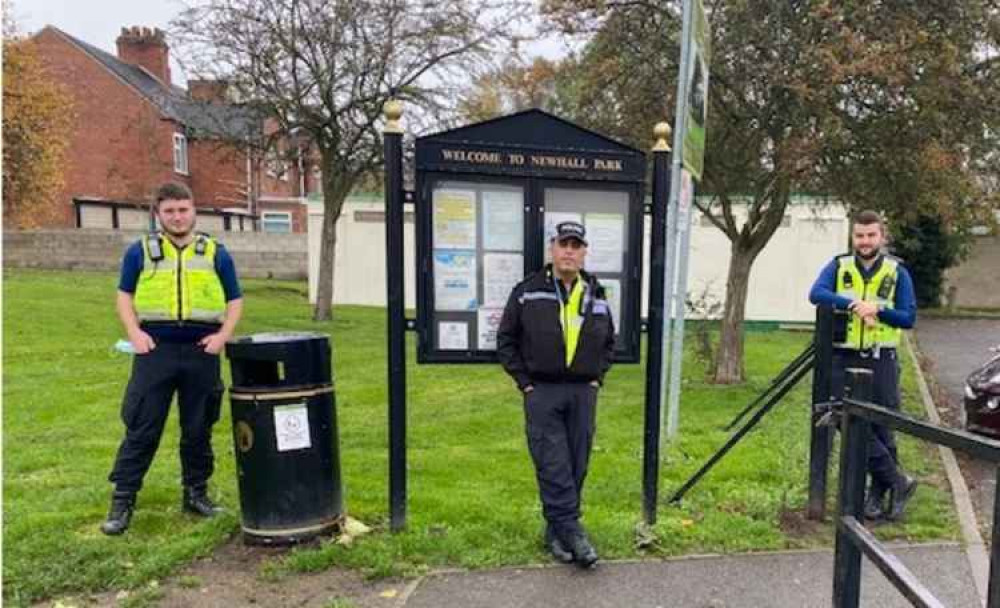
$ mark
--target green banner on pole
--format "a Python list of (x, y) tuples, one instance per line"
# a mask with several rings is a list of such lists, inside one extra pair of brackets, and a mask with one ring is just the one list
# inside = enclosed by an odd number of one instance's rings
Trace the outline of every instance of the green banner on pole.
[(703, 173), (708, 102), (709, 67), (711, 50), (710, 45), (710, 31), (702, 0), (693, 0), (691, 54), (686, 66), (687, 72), (687, 98), (684, 105), (687, 115), (682, 157), (684, 166), (696, 180), (700, 181)]

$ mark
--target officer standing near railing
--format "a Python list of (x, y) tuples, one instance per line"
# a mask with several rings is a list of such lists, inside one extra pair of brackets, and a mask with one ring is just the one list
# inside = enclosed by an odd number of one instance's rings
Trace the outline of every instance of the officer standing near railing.
[[(911, 277), (899, 259), (881, 252), (886, 238), (884, 224), (878, 212), (867, 210), (859, 213), (853, 218), (851, 234), (853, 253), (839, 256), (823, 268), (808, 297), (814, 305), (828, 305), (847, 314), (847, 328), (842, 342), (833, 342), (832, 390), (836, 398), (843, 398), (846, 368), (856, 367), (872, 369), (873, 374), (873, 403), (895, 410), (900, 408), (899, 376), (900, 364), (897, 349), (904, 329), (912, 329), (916, 318), (916, 302)], [(868, 471), (870, 482), (864, 506), (864, 517), (871, 520), (899, 520), (917, 485), (917, 480), (902, 472), (892, 431), (882, 425), (872, 424), (871, 440), (869, 444)]]

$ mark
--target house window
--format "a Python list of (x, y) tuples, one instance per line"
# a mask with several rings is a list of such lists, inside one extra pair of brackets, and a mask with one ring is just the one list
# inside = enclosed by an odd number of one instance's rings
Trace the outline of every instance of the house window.
[(174, 169), (176, 173), (187, 175), (189, 172), (187, 142), (186, 137), (182, 134), (176, 132), (173, 136), (173, 149)]
[(292, 233), (292, 221), (290, 212), (263, 212), (261, 216), (262, 231), (272, 233)]

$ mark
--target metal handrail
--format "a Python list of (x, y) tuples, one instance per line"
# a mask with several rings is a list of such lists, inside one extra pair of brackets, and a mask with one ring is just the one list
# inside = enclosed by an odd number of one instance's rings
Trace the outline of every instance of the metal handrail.
[(843, 402), (845, 412), (861, 417), (872, 423), (880, 424), (922, 439), (964, 452), (974, 457), (996, 463), (1000, 463), (1000, 441), (989, 439), (966, 431), (939, 426), (881, 406), (846, 398)]
[[(833, 597), (834, 608), (858, 608), (860, 599), (861, 559), (863, 553), (878, 567), (887, 578), (914, 606), (935, 607), (943, 605), (917, 578), (862, 525), (868, 446), (871, 424), (876, 423), (921, 439), (962, 451), (972, 456), (996, 463), (1000, 462), (1000, 441), (983, 438), (967, 432), (938, 426), (871, 403), (873, 375), (870, 369), (847, 369), (847, 395), (839, 409), (843, 441), (841, 450), (839, 512), (836, 534)], [(987, 608), (1000, 608), (1000, 560), (1000, 486), (998, 486), (994, 512)]]

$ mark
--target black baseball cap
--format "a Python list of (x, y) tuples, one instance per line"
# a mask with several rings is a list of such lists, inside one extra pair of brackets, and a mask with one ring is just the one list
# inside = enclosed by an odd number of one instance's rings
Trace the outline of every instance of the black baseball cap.
[(556, 232), (552, 239), (553, 240), (563, 241), (569, 239), (575, 239), (582, 243), (585, 247), (589, 245), (585, 237), (586, 233), (585, 227), (581, 223), (572, 221), (558, 223), (556, 227)]

